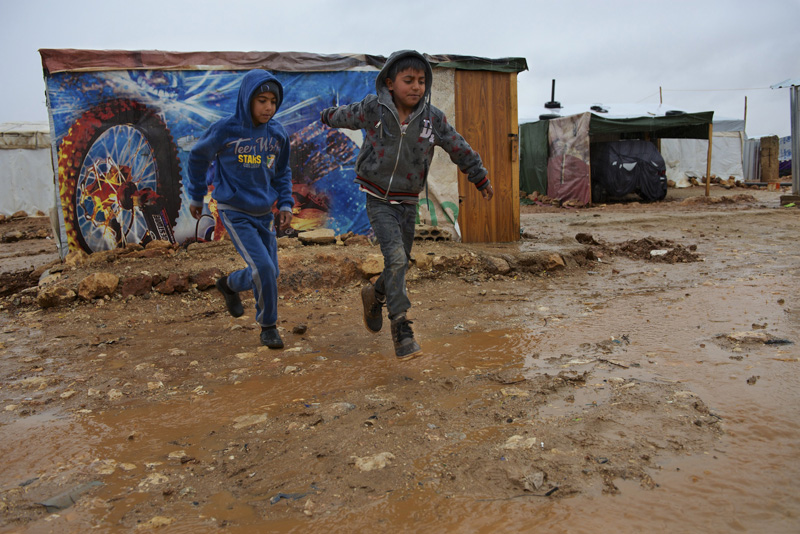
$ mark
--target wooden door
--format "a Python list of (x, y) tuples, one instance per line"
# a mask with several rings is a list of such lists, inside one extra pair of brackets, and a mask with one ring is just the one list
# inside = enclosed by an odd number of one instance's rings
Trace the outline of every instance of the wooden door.
[(458, 176), (459, 194), (459, 211), (458, 220), (463, 242), (507, 242), (519, 240), (520, 234), (518, 134), (517, 95), (517, 73), (457, 70), (455, 74), (455, 127), (481, 156), (494, 189), (494, 198), (488, 203), (460, 171)]

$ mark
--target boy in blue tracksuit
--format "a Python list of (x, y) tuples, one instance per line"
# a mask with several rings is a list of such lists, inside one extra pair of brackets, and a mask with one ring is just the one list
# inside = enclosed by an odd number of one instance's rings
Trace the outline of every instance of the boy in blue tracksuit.
[(273, 205), (277, 202), (279, 213), (277, 222), (280, 229), (285, 230), (291, 222), (293, 205), (289, 137), (281, 124), (273, 119), (283, 100), (283, 87), (271, 73), (258, 69), (246, 73), (240, 86), (235, 114), (212, 124), (190, 152), (188, 165), (190, 182), (187, 187), (190, 203), (190, 212), (195, 219), (202, 215), (203, 199), (207, 192), (206, 173), (212, 162), (216, 163), (212, 182), (214, 186), (212, 197), (216, 200), (219, 215), (235, 247), (248, 266), (219, 279), (215, 285), (225, 298), (227, 310), (234, 318), (244, 314), (239, 291), (252, 290), (255, 298), (256, 320), (261, 327), (260, 342), (270, 348), (283, 348), (283, 342), (277, 330), (277, 278), (279, 274)]
[(405, 279), (415, 231), (416, 208), (419, 194), (424, 189), (435, 146), (441, 147), (488, 201), (492, 199), (493, 191), (481, 158), (448, 122), (443, 112), (431, 105), (432, 69), (427, 59), (416, 51), (406, 50), (392, 53), (376, 79), (376, 93), (350, 105), (326, 109), (321, 112), (321, 122), (333, 128), (364, 129), (364, 140), (356, 165), (356, 182), (365, 193), (367, 214), (384, 258), (384, 270), (373, 285), (367, 285), (362, 289), (363, 319), (368, 330), (376, 334), (383, 327), (382, 306), (387, 305), (396, 357), (403, 360), (415, 357), (421, 350), (415, 339), (406, 314), (411, 305), (407, 296)]

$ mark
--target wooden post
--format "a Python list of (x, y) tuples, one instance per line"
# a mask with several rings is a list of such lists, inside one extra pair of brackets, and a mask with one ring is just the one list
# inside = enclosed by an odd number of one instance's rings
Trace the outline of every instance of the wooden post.
[(707, 162), (706, 185), (706, 197), (710, 196), (711, 167), (712, 159), (713, 132), (713, 124), (709, 122), (708, 129), (708, 143)]

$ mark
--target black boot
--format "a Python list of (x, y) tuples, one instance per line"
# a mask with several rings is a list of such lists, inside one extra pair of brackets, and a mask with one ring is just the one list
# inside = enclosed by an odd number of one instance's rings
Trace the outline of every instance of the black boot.
[(405, 360), (413, 358), (418, 355), (421, 351), (419, 344), (415, 341), (413, 332), (410, 326), (412, 322), (407, 320), (405, 314), (403, 314), (391, 320), (391, 332), (397, 358), (401, 360)]
[(231, 290), (227, 283), (227, 276), (218, 279), (215, 284), (216, 287), (224, 297), (227, 309), (230, 315), (234, 317), (238, 317), (242, 316), (244, 312), (241, 300), (238, 293)]
[(284, 344), (281, 338), (276, 326), (266, 327), (262, 327), (260, 337), (261, 343), (271, 349), (280, 349), (284, 347)]
[(373, 284), (368, 284), (362, 288), (361, 295), (363, 307), (363, 318), (364, 324), (369, 331), (373, 333), (379, 333), (383, 324), (382, 309), (386, 301), (385, 295), (380, 300)]

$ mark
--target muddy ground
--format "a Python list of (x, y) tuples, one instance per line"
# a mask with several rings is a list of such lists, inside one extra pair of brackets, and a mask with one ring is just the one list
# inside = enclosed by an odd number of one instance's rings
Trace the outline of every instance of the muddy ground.
[[(291, 531), (416, 530), (410, 525), (435, 524), (464, 532), (514, 531), (515, 514), (489, 519), (493, 503), (538, 507), (618, 496), (624, 492), (659, 492), (666, 468), (682, 457), (723, 457), (730, 418), (677, 368), (710, 358), (701, 354), (713, 347), (723, 366), (735, 366), (738, 388), (756, 387), (761, 378), (748, 359), (763, 353), (797, 373), (796, 344), (800, 330), (798, 238), (800, 210), (779, 206), (780, 192), (715, 188), (707, 199), (702, 188), (671, 190), (666, 201), (650, 204), (627, 202), (577, 209), (522, 205), (522, 241), (509, 244), (472, 245), (450, 242), (418, 242), (409, 279), (413, 323), (424, 355), (407, 363), (395, 361), (388, 330), (373, 336), (362, 326), (359, 293), (379, 249), (371, 245), (288, 246), (280, 250), (279, 324), (286, 346), (282, 351), (259, 347), (251, 296), (243, 295), (247, 314), (237, 320), (226, 314), (221, 297), (200, 275), (236, 269), (242, 263), (229, 243), (200, 244), (149, 254), (137, 250), (67, 265), (57, 261), (47, 219), (28, 218), (1, 223), (0, 286), (0, 532), (122, 532), (139, 527), (184, 531)], [(97, 272), (113, 273), (122, 282), (112, 295), (41, 306), (39, 282), (79, 290), (80, 281)], [(709, 315), (747, 304), (736, 299), (737, 286), (766, 276), (772, 285), (754, 317), (715, 326)], [(662, 338), (659, 317), (685, 307), (674, 344)], [(774, 532), (793, 531), (800, 508), (795, 498), (788, 507), (788, 523), (768, 523)], [(154, 288), (123, 296), (124, 281), (145, 277)], [(689, 307), (691, 294), (701, 294), (710, 304)], [(189, 282), (163, 289), (172, 273)]]

